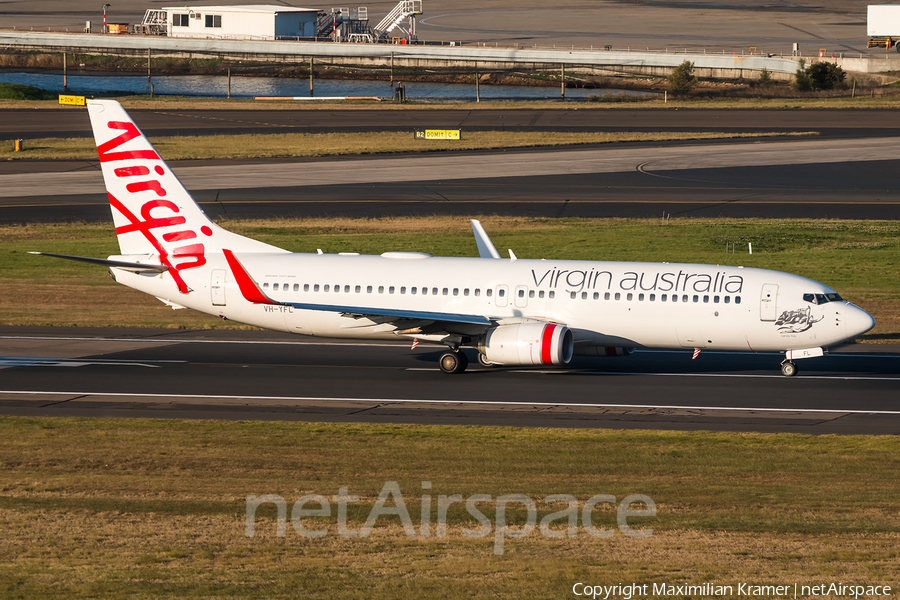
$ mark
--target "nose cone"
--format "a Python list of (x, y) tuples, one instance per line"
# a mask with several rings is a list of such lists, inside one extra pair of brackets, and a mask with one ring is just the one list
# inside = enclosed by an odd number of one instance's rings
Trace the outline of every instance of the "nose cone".
[(852, 338), (862, 335), (872, 329), (875, 325), (875, 320), (868, 312), (852, 304), (848, 304), (845, 320), (847, 337)]

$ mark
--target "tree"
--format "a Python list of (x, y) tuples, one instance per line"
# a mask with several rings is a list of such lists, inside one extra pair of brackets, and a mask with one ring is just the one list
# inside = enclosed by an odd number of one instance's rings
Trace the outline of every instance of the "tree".
[(807, 73), (812, 81), (813, 89), (819, 90), (842, 89), (845, 85), (845, 74), (840, 66), (833, 63), (822, 62), (818, 62), (811, 65), (807, 68)]
[(841, 89), (845, 87), (845, 74), (840, 66), (833, 63), (821, 62), (814, 63), (806, 68), (805, 63), (801, 58), (795, 77), (794, 86), (795, 90), (803, 92), (822, 90)]
[(805, 60), (801, 59), (798, 63), (798, 68), (795, 74), (795, 78), (793, 86), (796, 91), (802, 92), (811, 91), (812, 89), (812, 82), (805, 67)]
[(684, 61), (674, 69), (668, 78), (668, 82), (673, 92), (686, 92), (691, 90), (697, 83), (697, 78), (693, 75), (694, 63), (689, 61)]
[(759, 80), (759, 85), (765, 87), (769, 87), (775, 84), (774, 78), (773, 80), (771, 73), (768, 69), (764, 68), (760, 71)]

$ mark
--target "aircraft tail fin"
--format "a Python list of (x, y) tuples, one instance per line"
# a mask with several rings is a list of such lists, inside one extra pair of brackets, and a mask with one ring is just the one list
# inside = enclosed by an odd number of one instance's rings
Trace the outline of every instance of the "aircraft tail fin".
[(226, 247), (238, 252), (285, 252), (279, 248), (226, 231), (210, 220), (118, 102), (110, 100), (88, 100), (87, 105), (122, 255), (157, 255), (161, 264), (167, 266), (182, 292), (187, 294), (187, 287), (179, 276), (180, 271), (204, 266), (208, 252), (220, 252)]

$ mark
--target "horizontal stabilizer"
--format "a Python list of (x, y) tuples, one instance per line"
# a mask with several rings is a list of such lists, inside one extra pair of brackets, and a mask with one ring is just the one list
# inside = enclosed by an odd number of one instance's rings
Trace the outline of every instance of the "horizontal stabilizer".
[(29, 254), (47, 256), (99, 265), (123, 269), (136, 272), (144, 272), (149, 271), (164, 272), (168, 271), (170, 267), (166, 265), (154, 264), (146, 264), (85, 257), (74, 256), (40, 252), (29, 252)]

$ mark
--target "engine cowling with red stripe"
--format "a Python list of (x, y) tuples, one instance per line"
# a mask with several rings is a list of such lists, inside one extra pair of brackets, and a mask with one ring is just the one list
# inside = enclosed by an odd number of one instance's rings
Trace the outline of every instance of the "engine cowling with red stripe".
[(498, 326), (488, 331), (479, 347), (489, 362), (504, 365), (556, 365), (569, 363), (573, 355), (574, 347), (574, 338), (572, 332), (564, 325), (534, 322)]

